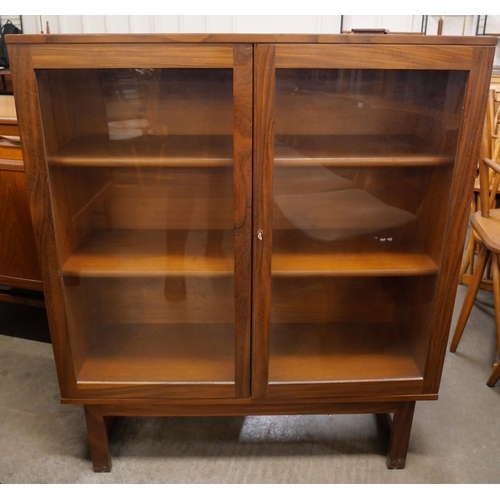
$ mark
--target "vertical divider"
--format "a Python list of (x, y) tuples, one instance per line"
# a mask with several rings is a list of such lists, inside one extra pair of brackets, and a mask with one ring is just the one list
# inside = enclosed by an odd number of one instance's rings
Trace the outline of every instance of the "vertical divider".
[(251, 288), (252, 271), (251, 266), (252, 244), (252, 120), (253, 46), (249, 44), (234, 45), (233, 93), (234, 97), (234, 167), (234, 242), (235, 316), (235, 328), (236, 338), (235, 351), (236, 355), (235, 366), (235, 397), (240, 398), (250, 398), (250, 347), (251, 325)]
[[(275, 44), (257, 44), (255, 48), (254, 69), (254, 168), (253, 201), (253, 239), (252, 328), (252, 397), (258, 399), (265, 398), (267, 393), (269, 364), (269, 339), (270, 317), (272, 238), (272, 217), (274, 146), (274, 121), (275, 75), (274, 68)], [(257, 236), (258, 231), (262, 231), (262, 239)]]

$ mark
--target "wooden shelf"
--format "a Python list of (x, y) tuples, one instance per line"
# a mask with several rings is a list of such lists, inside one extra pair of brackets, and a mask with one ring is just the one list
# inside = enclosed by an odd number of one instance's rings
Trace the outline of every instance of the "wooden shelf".
[[(186, 135), (168, 136), (145, 135), (137, 138), (122, 140), (111, 140), (106, 136), (86, 136), (73, 139), (56, 153), (49, 155), (49, 161), (52, 165), (82, 167), (225, 167), (233, 166), (232, 136), (190, 136)], [(283, 138), (275, 142), (275, 166), (298, 167), (403, 167), (451, 165), (453, 157), (430, 151), (428, 147), (422, 146), (414, 136), (296, 136)]]
[(422, 375), (416, 365), (406, 345), (403, 337), (392, 323), (323, 323), (295, 324), (271, 324), (270, 341), (269, 378), (271, 384), (281, 384), (293, 382), (303, 383), (323, 381), (332, 382), (386, 380), (422, 380)]
[(329, 235), (335, 235), (336, 231), (316, 231), (317, 239), (313, 238), (298, 230), (296, 231), (276, 231), (273, 235), (272, 276), (400, 276), (429, 275), (438, 273), (438, 266), (424, 251), (414, 244), (404, 243), (397, 239), (390, 241), (385, 237), (369, 237), (340, 240), (335, 239), (329, 240)]
[(109, 324), (103, 326), (94, 336), (78, 376), (79, 383), (90, 382), (181, 382), (221, 382), (234, 384), (235, 373), (234, 352), (234, 325), (224, 324)]
[(91, 136), (79, 137), (71, 141), (56, 154), (49, 155), (48, 161), (53, 165), (79, 167), (227, 167), (233, 165), (232, 136), (190, 136), (186, 135), (170, 136), (161, 136), (145, 135), (137, 138), (122, 140), (111, 140), (106, 136)]
[(233, 246), (232, 231), (210, 231), (194, 230), (190, 231), (132, 230), (94, 230), (89, 234), (62, 267), (64, 276), (94, 277), (159, 276), (191, 275), (196, 276), (232, 276), (234, 272)]
[(396, 135), (351, 136), (347, 135), (329, 136), (304, 136), (280, 137), (275, 143), (275, 154), (274, 165), (282, 167), (381, 167), (417, 167), (451, 165), (453, 161), (453, 156), (440, 154), (432, 151), (426, 142), (416, 137), (404, 135), (400, 136)]
[(438, 267), (427, 254), (419, 253), (404, 253), (378, 252), (376, 253), (355, 253), (315, 255), (305, 255), (299, 256), (292, 254), (273, 254), (272, 267), (272, 276), (408, 276), (438, 274)]
[[(234, 259), (232, 249), (232, 232), (214, 231), (108, 230), (93, 230), (63, 265), (63, 276), (68, 277), (147, 277), (172, 276), (221, 277), (234, 275)], [(418, 247), (403, 246), (397, 242), (382, 241), (374, 238), (359, 239), (355, 241), (335, 241), (315, 240), (298, 231), (275, 231), (273, 246), (272, 271), (274, 276), (403, 276), (437, 274), (439, 268), (434, 261)]]

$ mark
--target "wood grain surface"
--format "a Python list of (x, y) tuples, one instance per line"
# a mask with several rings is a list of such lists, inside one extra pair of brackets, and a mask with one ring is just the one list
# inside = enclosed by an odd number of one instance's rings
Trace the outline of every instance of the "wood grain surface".
[(9, 60), (11, 64), (14, 93), (20, 105), (17, 109), (18, 121), (21, 133), (27, 139), (22, 142), (23, 161), (26, 167), (26, 181), (34, 232), (35, 241), (41, 267), (43, 288), (61, 395), (67, 397), (76, 397), (76, 377), (67, 325), (67, 317), (64, 302), (63, 286), (58, 255), (46, 167), (45, 147), (35, 75), (31, 59), (30, 45), (9, 47)]
[(89, 43), (84, 46), (69, 44), (64, 44), (56, 46), (48, 45), (32, 45), (33, 68), (50, 68), (54, 69), (67, 67), (78, 68), (121, 68), (125, 67), (170, 68), (196, 68), (200, 67), (229, 68), (233, 67), (233, 47), (229, 45), (196, 45), (180, 44), (170, 45), (150, 44), (133, 45), (126, 48), (121, 44), (108, 44), (104, 52), (101, 45)]
[(324, 68), (403, 69), (443, 69), (466, 70), (470, 69), (472, 58), (472, 47), (412, 46), (398, 45), (386, 46), (382, 52), (376, 45), (350, 45), (339, 48), (333, 45), (317, 45), (282, 44), (277, 46), (276, 53), (276, 68)]
[[(252, 308), (253, 312), (252, 335), (252, 397), (261, 399), (265, 395), (268, 377), (269, 337), (269, 325), (271, 310), (271, 268), (272, 246), (272, 198), (274, 147), (274, 119), (275, 85), (274, 65), (275, 45), (256, 45), (254, 53), (254, 137), (253, 152), (254, 164), (253, 187), (253, 243), (252, 266)], [(261, 234), (261, 240), (257, 234)]]
[[(20, 278), (18, 286), (28, 285), (29, 288), (41, 289), (41, 277), (38, 262), (38, 258), (34, 238), (26, 191), (26, 182), (24, 172), (2, 170), (0, 165), (0, 282), (6, 284), (2, 277), (9, 279)], [(31, 283), (36, 280), (36, 285)]]
[(7, 35), (6, 40), (8, 44), (81, 44), (98, 43), (102, 44), (115, 43), (125, 44), (144, 43), (157, 43), (161, 44), (176, 43), (222, 43), (235, 44), (306, 43), (316, 44), (320, 43), (341, 44), (359, 43), (388, 45), (395, 44), (420, 45), (473, 45), (492, 46), (497, 44), (497, 37), (445, 36), (400, 35), (356, 34), (327, 35), (322, 34), (182, 34), (173, 33), (173, 34), (83, 34), (17, 35), (13, 36)]

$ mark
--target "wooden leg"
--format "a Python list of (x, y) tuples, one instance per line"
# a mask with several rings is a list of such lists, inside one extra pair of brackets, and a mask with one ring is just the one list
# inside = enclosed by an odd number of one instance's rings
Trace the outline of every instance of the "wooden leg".
[(500, 378), (500, 362), (494, 365), (494, 369), (490, 377), (487, 382), (487, 386), (492, 387), (494, 387)]
[(390, 438), (389, 449), (387, 457), (387, 468), (392, 469), (404, 469), (412, 425), (415, 403), (415, 401), (411, 401), (400, 403), (398, 410), (395, 412), (392, 424), (392, 429)]
[(392, 420), (390, 414), (376, 414), (376, 417), (381, 430), (384, 434), (386, 436), (390, 439), (390, 437), (392, 429)]
[(486, 279), (492, 279), (492, 257), (490, 252), (490, 257), (488, 260), (487, 264), (486, 273), (485, 275)]
[(493, 275), (493, 294), (494, 298), (495, 320), (496, 327), (497, 343), (500, 356), (500, 270), (498, 258), (498, 254), (492, 252), (491, 256)]
[(450, 349), (451, 352), (455, 352), (457, 348), (471, 312), (483, 275), (489, 251), (484, 247), (481, 246), (471, 283), (470, 283), (460, 314)]
[(103, 416), (99, 406), (89, 405), (85, 405), (84, 408), (92, 460), (93, 464), (94, 472), (111, 472), (111, 458), (109, 450), (109, 432), (111, 425), (111, 419)]
[(472, 243), (469, 250), (469, 271), (472, 276), (474, 274), (475, 258), (476, 249), (477, 245), (473, 235), (471, 235), (471, 239)]
[(474, 244), (474, 240), (472, 236), (469, 239), (466, 251), (465, 250), (461, 266), (459, 278), (459, 283), (461, 284), (463, 283), (462, 279), (463, 275), (465, 275), (471, 261), (470, 252), (471, 254), (471, 248)]
[[(491, 256), (493, 275), (493, 287), (494, 299), (495, 317), (497, 341), (499, 355), (500, 357), (500, 276), (499, 255), (493, 252)], [(495, 363), (494, 369), (487, 382), (488, 387), (494, 387), (500, 378), (500, 363)]]

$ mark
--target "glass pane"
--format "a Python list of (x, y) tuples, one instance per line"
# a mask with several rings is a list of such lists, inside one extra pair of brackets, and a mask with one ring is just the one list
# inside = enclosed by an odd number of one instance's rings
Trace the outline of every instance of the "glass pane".
[(49, 171), (61, 268), (63, 273), (71, 339), (79, 381), (227, 382), (234, 383), (235, 350), (233, 216), (233, 100), (232, 69), (136, 69), (96, 70), (41, 70), (37, 74), (48, 153)]
[(457, 144), (466, 80), (466, 72), (437, 71), (331, 70), (279, 69), (276, 73), (272, 280), (269, 376), (270, 383), (391, 379), (410, 380), (421, 378), (424, 370), (430, 315), (439, 269), (443, 234)]

